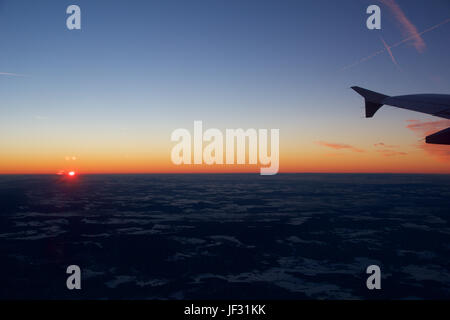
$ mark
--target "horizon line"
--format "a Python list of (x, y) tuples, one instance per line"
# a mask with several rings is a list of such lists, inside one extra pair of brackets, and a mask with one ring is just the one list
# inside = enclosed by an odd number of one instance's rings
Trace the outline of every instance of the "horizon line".
[[(243, 174), (262, 175), (258, 172), (122, 172), (100, 173), (94, 173), (90, 172), (88, 173), (77, 173), (76, 176), (99, 175), (236, 175)], [(272, 175), (273, 176), (289, 174), (374, 174), (372, 175), (381, 174), (404, 175), (450, 175), (450, 173), (430, 172), (362, 172), (336, 172), (332, 171), (326, 172), (319, 172), (306, 171), (302, 172), (280, 172), (276, 174)], [(32, 175), (36, 176), (40, 175), (53, 176), (67, 176), (65, 175), (59, 175), (55, 173), (0, 173), (0, 176), (28, 175)]]

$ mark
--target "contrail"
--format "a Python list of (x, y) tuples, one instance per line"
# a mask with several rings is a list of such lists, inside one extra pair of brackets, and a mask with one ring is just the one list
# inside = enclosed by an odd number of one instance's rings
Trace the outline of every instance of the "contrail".
[[(415, 34), (400, 41), (390, 46), (389, 49), (395, 48), (408, 41), (433, 30), (446, 24), (450, 22), (450, 18), (448, 18), (440, 23), (429, 28), (419, 33)], [(388, 50), (387, 50), (386, 46), (385, 49), (380, 50), (352, 64), (342, 68), (341, 71), (351, 68), (373, 58), (374, 57), (383, 53), (390, 50)]]
[(385, 5), (390, 9), (400, 25), (404, 32), (408, 35), (414, 36), (413, 44), (417, 51), (421, 53), (425, 50), (426, 46), (425, 42), (422, 38), (418, 33), (416, 26), (409, 20), (404, 12), (396, 2), (396, 0), (378, 0)]
[(21, 77), (27, 77), (27, 75), (14, 73), (2, 72), (0, 72), (0, 75), (12, 76)]
[(391, 46), (391, 48), (396, 47), (412, 39), (416, 38), (416, 37), (424, 34), (437, 28), (450, 22), (450, 18), (448, 18), (440, 23), (425, 30), (417, 34), (415, 34), (407, 38), (402, 40)]
[(393, 63), (397, 66), (397, 69), (398, 67), (400, 71), (401, 69), (399, 65), (398, 65), (397, 61), (394, 56), (391, 50), (391, 46), (390, 48), (382, 37), (380, 37), (381, 41), (382, 41), (385, 48), (389, 54)]

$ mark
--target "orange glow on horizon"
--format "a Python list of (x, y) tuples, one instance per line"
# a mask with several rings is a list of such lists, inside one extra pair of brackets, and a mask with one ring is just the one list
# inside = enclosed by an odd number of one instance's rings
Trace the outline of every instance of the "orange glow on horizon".
[[(124, 150), (113, 148), (105, 148), (101, 150), (89, 150), (77, 149), (73, 151), (76, 156), (76, 170), (72, 169), (60, 170), (68, 165), (65, 156), (69, 153), (58, 148), (41, 150), (32, 149), (16, 151), (11, 149), (3, 154), (0, 161), (0, 174), (54, 174), (58, 172), (72, 177), (76, 176), (81, 172), (85, 174), (124, 174), (200, 173), (260, 173), (261, 165), (174, 165), (170, 158), (171, 144), (145, 149), (140, 148)], [(342, 145), (338, 148), (333, 144), (326, 145), (318, 143), (292, 140), (286, 140), (280, 147), (280, 160), (279, 173), (431, 173), (450, 174), (450, 165), (447, 146), (437, 146), (425, 145), (426, 149), (412, 144), (396, 149), (384, 150), (390, 146), (379, 146), (359, 144), (355, 143), (355, 147), (363, 152), (356, 152), (354, 148)]]

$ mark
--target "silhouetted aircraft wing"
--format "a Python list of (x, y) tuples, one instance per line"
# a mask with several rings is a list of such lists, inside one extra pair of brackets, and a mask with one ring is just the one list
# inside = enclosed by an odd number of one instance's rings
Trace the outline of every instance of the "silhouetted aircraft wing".
[[(367, 118), (371, 118), (383, 105), (387, 105), (428, 114), (448, 119), (450, 119), (450, 95), (434, 94), (421, 94), (397, 96), (388, 96), (359, 87), (355, 86), (351, 88), (365, 98), (365, 112)], [(450, 128), (438, 132), (427, 137), (425, 142), (435, 144), (445, 144), (450, 145)]]

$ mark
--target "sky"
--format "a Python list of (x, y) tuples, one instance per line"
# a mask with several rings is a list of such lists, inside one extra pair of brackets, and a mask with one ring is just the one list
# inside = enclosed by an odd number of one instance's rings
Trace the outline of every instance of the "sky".
[[(364, 118), (363, 99), (349, 88), (356, 85), (389, 95), (424, 93), (450, 94), (450, 2), (446, 0), (373, 0), (311, 1), (279, 0), (105, 1), (101, 0), (39, 1), (0, 1), (0, 174), (51, 173), (70, 170), (84, 173), (243, 172), (258, 172), (260, 166), (175, 166), (170, 159), (170, 153), (175, 143), (170, 141), (171, 132), (178, 128), (186, 128), (192, 132), (194, 120), (202, 120), (204, 128), (280, 129), (280, 172), (361, 172), (450, 173), (450, 147), (425, 145), (424, 136), (450, 125), (448, 120), (385, 106), (371, 119)], [(381, 7), (381, 30), (368, 30), (366, 7), (375, 3)], [(81, 30), (68, 30), (66, 9), (71, 3), (81, 7)]]

